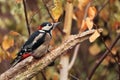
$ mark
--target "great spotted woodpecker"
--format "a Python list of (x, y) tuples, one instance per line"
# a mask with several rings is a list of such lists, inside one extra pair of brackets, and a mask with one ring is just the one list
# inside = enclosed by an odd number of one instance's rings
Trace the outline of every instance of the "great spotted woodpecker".
[(28, 39), (17, 54), (17, 57), (13, 60), (11, 64), (13, 65), (11, 66), (14, 66), (22, 60), (32, 55), (33, 56), (37, 58), (41, 57), (42, 56), (46, 53), (47, 53), (49, 46), (50, 41), (52, 37), (52, 34), (51, 33), (54, 28), (59, 24), (61, 23), (59, 22), (55, 23), (45, 22), (39, 26), (37, 31), (34, 32)]

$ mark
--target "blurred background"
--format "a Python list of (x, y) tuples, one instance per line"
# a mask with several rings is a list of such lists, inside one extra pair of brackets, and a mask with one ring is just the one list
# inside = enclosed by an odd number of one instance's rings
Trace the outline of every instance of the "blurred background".
[[(103, 42), (100, 38), (91, 43), (87, 40), (81, 43), (77, 56), (74, 63), (72, 67), (69, 71), (68, 78), (70, 80), (85, 80), (86, 78), (89, 74), (93, 66), (98, 59), (103, 55), (106, 50), (105, 43), (109, 48), (111, 44), (115, 39), (116, 37), (120, 32), (120, 0), (70, 0), (44, 0), (45, 2), (44, 4), (42, 0), (26, 0), (26, 4), (27, 14), (29, 25), (31, 32), (31, 33), (36, 30), (37, 26), (46, 21), (53, 22), (53, 21), (50, 16), (50, 15), (51, 14), (54, 19), (54, 21), (62, 21), (64, 24), (65, 14), (65, 10), (66, 2), (68, 1), (68, 2), (73, 4), (72, 22), (71, 29), (71, 34), (78, 34), (80, 31), (83, 32), (88, 29), (85, 28), (85, 27), (81, 29), (81, 24), (83, 24), (83, 20), (93, 14), (95, 18), (91, 19), (93, 28), (99, 27), (104, 29), (103, 30), (102, 36), (104, 40)], [(10, 68), (10, 62), (15, 58), (16, 54), (27, 39), (29, 35), (28, 32), (26, 25), (25, 15), (23, 3), (23, 0), (0, 0), (0, 66), (0, 74), (1, 74), (5, 71)], [(112, 53), (112, 57), (110, 53), (107, 57), (106, 57), (93, 76), (92, 80), (119, 80), (120, 78), (120, 65), (118, 65), (120, 56), (120, 40), (114, 47), (111, 51)], [(59, 80), (60, 78), (59, 74), (60, 70), (60, 63), (59, 65), (60, 58), (55, 59), (55, 65), (51, 67), (47, 67), (45, 70), (45, 73), (47, 80)], [(63, 30), (64, 26), (62, 25), (58, 27), (60, 29), (56, 28), (53, 32), (53, 37), (51, 41), (52, 50), (53, 49), (59, 46), (64, 39), (63, 36), (65, 35), (60, 32)], [(41, 74), (42, 73), (40, 73), (31, 80), (44, 80)], [(74, 49), (76, 48), (74, 48), (70, 50), (68, 55), (71, 61), (72, 58), (74, 54)], [(48, 11), (46, 9), (46, 5), (49, 9), (50, 13), (48, 15)], [(88, 12), (87, 7), (92, 9), (93, 10)]]

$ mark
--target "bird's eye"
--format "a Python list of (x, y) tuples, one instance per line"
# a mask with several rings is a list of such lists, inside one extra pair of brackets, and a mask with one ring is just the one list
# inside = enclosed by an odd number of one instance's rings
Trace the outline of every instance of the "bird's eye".
[(51, 26), (53, 25), (49, 22), (45, 22), (39, 26), (43, 27), (47, 26)]
[(49, 26), (52, 26), (51, 22), (50, 24), (49, 22)]

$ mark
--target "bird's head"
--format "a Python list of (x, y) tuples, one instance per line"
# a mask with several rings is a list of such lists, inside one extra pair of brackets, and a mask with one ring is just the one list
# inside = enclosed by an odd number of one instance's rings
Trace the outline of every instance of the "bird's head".
[(42, 23), (39, 27), (38, 25), (38, 30), (42, 30), (49, 31), (53, 29), (58, 25), (61, 23), (59, 22), (53, 23), (47, 22)]

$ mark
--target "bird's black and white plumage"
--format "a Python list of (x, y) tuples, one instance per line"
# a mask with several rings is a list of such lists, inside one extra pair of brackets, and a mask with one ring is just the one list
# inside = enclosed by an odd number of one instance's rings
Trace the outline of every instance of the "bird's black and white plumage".
[(34, 32), (24, 44), (21, 49), (18, 53), (16, 58), (12, 61), (12, 66), (14, 66), (19, 62), (24, 59), (32, 55), (32, 56), (37, 57), (37, 58), (43, 56), (46, 52), (47, 54), (48, 47), (49, 49), (49, 44), (52, 37), (51, 31), (55, 28), (54, 27), (58, 25), (59, 23), (60, 22), (54, 23), (44, 22), (46, 23), (41, 24), (38, 28), (38, 30)]

